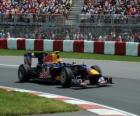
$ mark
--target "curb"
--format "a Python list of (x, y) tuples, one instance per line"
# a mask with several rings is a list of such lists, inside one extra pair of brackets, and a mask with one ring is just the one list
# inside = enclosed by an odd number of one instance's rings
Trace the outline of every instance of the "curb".
[(8, 91), (13, 91), (24, 92), (33, 94), (39, 96), (49, 98), (58, 100), (62, 101), (66, 103), (73, 104), (79, 106), (81, 108), (85, 109), (87, 111), (91, 112), (100, 116), (138, 116), (138, 115), (127, 112), (114, 108), (99, 104), (83, 100), (73, 98), (59, 95), (47, 93), (36, 91), (21, 89), (17, 88), (13, 88), (4, 86), (0, 86), (0, 88), (4, 89)]

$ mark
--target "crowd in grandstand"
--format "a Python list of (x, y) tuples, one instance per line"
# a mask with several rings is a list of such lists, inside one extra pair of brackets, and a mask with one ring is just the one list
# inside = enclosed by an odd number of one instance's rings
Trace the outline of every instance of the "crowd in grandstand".
[[(68, 17), (70, 8), (72, 4), (72, 0), (0, 0), (0, 20), (6, 21), (8, 22), (21, 20), (19, 21), (23, 22), (27, 22), (29, 23), (33, 21), (34, 22), (45, 22), (47, 18), (51, 18), (46, 15), (54, 14), (53, 15), (63, 14), (67, 19)], [(103, 18), (105, 23), (112, 22), (109, 20), (113, 19), (113, 22), (121, 22), (125, 23), (128, 22), (128, 16), (133, 16), (132, 19), (135, 17), (136, 19), (140, 14), (140, 1), (138, 0), (84, 0), (84, 5), (81, 12), (81, 15), (80, 15), (83, 22), (86, 20), (84, 19), (91, 19), (91, 21), (97, 23), (95, 22), (102, 20)], [(3, 16), (2, 14), (6, 14), (6, 17), (5, 15)], [(54, 17), (51, 17), (52, 21)], [(138, 18), (135, 22), (140, 19)]]
[(140, 9), (139, 5), (134, 1), (136, 0), (119, 0), (120, 3), (115, 2), (118, 0), (85, 0), (85, 4), (82, 10), (82, 13), (87, 14), (85, 13), (94, 14), (115, 14), (130, 15), (140, 15)]
[(59, 14), (64, 15), (67, 19), (67, 17), (69, 13), (70, 8), (72, 4), (72, 0), (0, 0), (0, 12), (1, 20), (3, 21), (12, 22), (16, 21), (23, 22), (28, 22), (30, 23), (31, 21), (44, 22), (45, 22), (46, 19), (46, 15), (61, 15)]
[(64, 10), (69, 10), (72, 3), (72, 0), (0, 0), (0, 13), (4, 13), (8, 14), (10, 13), (14, 14), (17, 13), (15, 14), (26, 13), (33, 13), (50, 14), (62, 14), (66, 11)]
[(82, 19), (86, 18), (84, 19), (94, 18), (93, 15), (96, 16), (103, 15), (101, 16), (106, 16), (106, 18), (112, 18), (118, 20), (116, 19), (126, 20), (127, 22), (127, 17), (131, 16), (136, 17), (140, 15), (140, 1), (138, 0), (137, 1), (136, 3), (136, 0), (84, 0), (84, 5), (81, 12), (81, 19)]

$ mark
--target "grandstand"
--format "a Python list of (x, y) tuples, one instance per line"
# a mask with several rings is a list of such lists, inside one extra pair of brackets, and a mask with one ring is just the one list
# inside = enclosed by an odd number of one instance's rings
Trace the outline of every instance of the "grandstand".
[(0, 38), (19, 37), (25, 38), (42, 39), (78, 39), (82, 40), (84, 39), (88, 40), (101, 41), (131, 41), (140, 42), (140, 4), (140, 0), (0, 0)]

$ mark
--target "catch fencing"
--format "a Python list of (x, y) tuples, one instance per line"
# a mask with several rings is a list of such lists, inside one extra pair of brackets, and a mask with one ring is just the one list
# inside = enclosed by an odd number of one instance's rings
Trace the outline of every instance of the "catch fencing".
[[(68, 25), (66, 23), (66, 19), (63, 15), (59, 15), (55, 14), (55, 15), (35, 14), (0, 14), (0, 32), (8, 32), (10, 33), (10, 37), (15, 37), (15, 38), (19, 37), (28, 38), (39, 39), (37, 38), (48, 39), (52, 39), (54, 40), (59, 39), (74, 40), (78, 39), (91, 40), (95, 41), (99, 39), (100, 36), (102, 36), (105, 42), (108, 38), (109, 34), (113, 32), (117, 38), (118, 37), (120, 33), (123, 37), (123, 41), (131, 41), (130, 38), (131, 36), (132, 38), (135, 33), (140, 33), (140, 16), (136, 16), (116, 15), (85, 15), (81, 14), (74, 24)], [(3, 36), (0, 35), (0, 37), (3, 37), (8, 38), (7, 34), (3, 34), (5, 35)], [(116, 37), (115, 39), (112, 41), (115, 41)], [(137, 41), (140, 42), (140, 40)]]
[(41, 25), (43, 26), (44, 24), (51, 25), (64, 25), (65, 21), (64, 22), (65, 18), (62, 14), (39, 14), (35, 13), (37, 14), (30, 13), (14, 14), (4, 14), (0, 13), (0, 24), (11, 25), (15, 26), (16, 25)]
[(92, 15), (90, 14), (81, 14), (79, 18), (80, 18), (81, 23), (85, 25), (91, 25), (89, 26), (96, 25), (98, 26), (103, 25), (115, 25), (113, 26), (118, 25), (124, 24), (122, 25), (126, 24), (125, 25), (129, 24), (130, 26), (130, 24), (135, 25), (140, 25), (138, 22), (140, 22), (140, 16), (138, 15), (131, 15), (115, 14), (105, 14), (107, 15), (97, 14)]

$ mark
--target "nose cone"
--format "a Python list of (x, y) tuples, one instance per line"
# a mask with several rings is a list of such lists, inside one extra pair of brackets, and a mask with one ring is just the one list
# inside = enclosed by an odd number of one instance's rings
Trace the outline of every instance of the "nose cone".
[(89, 69), (88, 72), (89, 75), (99, 75), (100, 74), (97, 70), (93, 69)]

